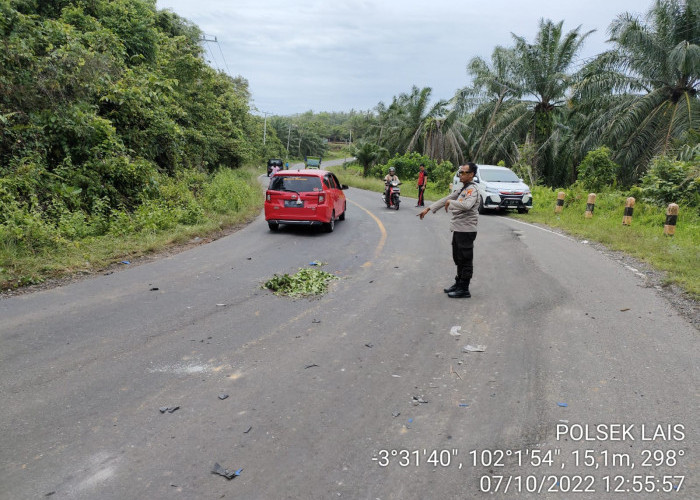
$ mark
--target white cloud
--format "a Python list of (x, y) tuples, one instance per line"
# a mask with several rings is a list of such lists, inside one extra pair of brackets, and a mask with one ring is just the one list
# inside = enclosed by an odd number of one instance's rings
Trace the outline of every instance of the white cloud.
[(474, 56), (490, 59), (494, 46), (512, 46), (512, 32), (533, 41), (540, 18), (563, 21), (566, 32), (581, 25), (581, 32), (597, 29), (584, 45), (580, 58), (590, 57), (606, 49), (607, 29), (616, 16), (624, 12), (645, 13), (651, 5), (651, 0), (640, 5), (639, 0), (520, 0), (461, 1), (453, 0), (337, 0), (333, 2), (313, 0), (282, 1), (278, 0), (157, 0), (158, 9), (168, 8), (198, 25), (208, 35), (217, 37), (218, 45), (210, 43), (206, 52), (213, 66), (248, 79), (256, 108), (277, 114), (290, 114), (309, 110), (324, 111), (367, 110), (381, 101), (390, 102), (393, 95), (409, 91), (412, 85), (432, 87), (434, 99), (452, 97), (454, 91), (467, 84), (466, 64)]

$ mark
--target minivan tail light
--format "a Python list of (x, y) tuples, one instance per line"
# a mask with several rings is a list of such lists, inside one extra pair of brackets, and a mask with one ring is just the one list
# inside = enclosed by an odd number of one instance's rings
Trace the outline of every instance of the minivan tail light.
[(324, 203), (325, 199), (325, 195), (323, 194), (319, 194), (318, 201), (319, 204)]

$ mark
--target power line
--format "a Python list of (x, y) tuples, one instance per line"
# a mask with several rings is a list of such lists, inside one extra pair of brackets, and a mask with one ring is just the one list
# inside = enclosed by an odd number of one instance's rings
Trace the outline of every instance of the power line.
[[(219, 49), (227, 74), (231, 75), (230, 69), (229, 69), (223, 52), (216, 36), (207, 35), (203, 33), (200, 38), (200, 42), (216, 43)], [(207, 43), (207, 49), (209, 53), (212, 58), (212, 62), (215, 64), (217, 69), (219, 69), (219, 65), (211, 49)]]
[[(218, 46), (228, 74), (230, 75), (231, 73), (228, 67), (224, 54), (218, 41), (218, 39), (216, 42)], [(215, 39), (216, 41), (216, 38)]]

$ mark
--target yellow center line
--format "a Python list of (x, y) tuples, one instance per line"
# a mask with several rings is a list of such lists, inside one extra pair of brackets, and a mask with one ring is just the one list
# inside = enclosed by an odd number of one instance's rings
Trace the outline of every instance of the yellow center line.
[[(387, 237), (387, 233), (385, 228), (381, 221), (372, 213), (368, 210), (357, 203), (353, 201), (348, 199), (348, 201), (359, 208), (367, 213), (377, 224), (381, 233), (380, 241), (375, 249), (374, 254), (374, 259), (378, 258), (385, 244)], [(372, 265), (372, 261), (367, 261), (360, 267), (369, 267)]]

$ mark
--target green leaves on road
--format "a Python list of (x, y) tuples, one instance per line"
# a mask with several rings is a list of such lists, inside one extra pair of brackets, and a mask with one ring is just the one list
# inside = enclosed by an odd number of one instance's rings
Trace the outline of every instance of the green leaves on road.
[(318, 295), (323, 294), (327, 292), (330, 281), (338, 279), (338, 277), (325, 271), (306, 268), (300, 268), (298, 272), (292, 275), (286, 274), (281, 275), (275, 274), (271, 279), (264, 283), (263, 287), (272, 290), (277, 295), (286, 295), (292, 297), (300, 297)]

